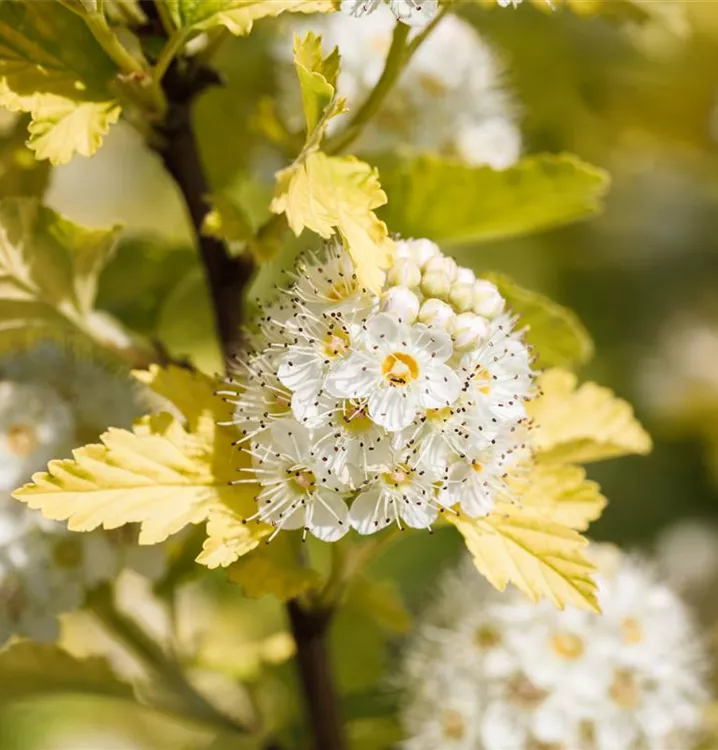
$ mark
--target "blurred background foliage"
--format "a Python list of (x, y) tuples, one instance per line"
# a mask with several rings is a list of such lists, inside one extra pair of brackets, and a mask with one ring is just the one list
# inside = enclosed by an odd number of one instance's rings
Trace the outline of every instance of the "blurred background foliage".
[[(660, 23), (634, 23), (604, 15), (583, 16), (564, 9), (552, 13), (526, 4), (514, 12), (465, 4), (461, 11), (496, 48), (506, 64), (506, 84), (520, 103), (526, 153), (569, 151), (610, 172), (613, 184), (602, 216), (567, 228), (512, 240), (445, 246), (463, 266), (502, 272), (574, 309), (593, 335), (597, 354), (581, 374), (609, 386), (636, 405), (638, 415), (656, 439), (653, 454), (590, 467), (611, 502), (592, 535), (631, 547), (656, 545), (665, 529), (684, 518), (718, 524), (718, 151), (718, 2), (649, 3)], [(127, 225), (119, 250), (103, 278), (99, 303), (133, 329), (210, 372), (220, 368), (218, 346), (211, 340), (207, 294), (178, 195), (157, 159), (126, 124), (112, 129), (103, 148), (90, 160), (79, 158), (51, 172), (23, 147), (25, 123), (8, 117), (0, 123), (0, 195), (45, 193), (48, 204), (88, 226)], [(335, 655), (355, 749), (369, 750), (388, 746), (396, 735), (391, 719), (392, 687), (386, 678), (394, 638), (409, 628), (409, 612), (424, 603), (442, 569), (459, 557), (459, 538), (439, 530), (430, 545), (414, 534), (377, 560), (368, 574), (390, 575), (398, 587), (357, 586), (334, 628)], [(282, 153), (272, 140), (276, 75), (268, 48), (274, 33), (289, 33), (291, 24), (267, 21), (246, 38), (228, 39), (215, 59), (226, 84), (209, 90), (198, 104), (196, 123), (214, 194), (242, 204), (252, 225), (263, 222), (275, 170), (284, 165)], [(285, 633), (281, 606), (272, 600), (244, 600), (219, 572), (201, 587), (190, 582), (178, 606), (184, 635), (197, 653), (196, 673), (220, 667), (225, 678), (241, 677), (249, 687), (240, 697), (231, 693), (232, 711), (247, 703), (280, 705), (290, 726), (299, 719), (291, 666), (292, 642)], [(109, 701), (66, 700), (14, 705), (0, 713), (1, 750), (104, 750), (231, 747), (202, 729), (152, 714), (139, 715)], [(66, 644), (76, 652), (102, 650), (90, 624), (78, 616), (66, 620)], [(255, 295), (265, 296), (296, 249), (311, 240), (289, 240), (276, 261), (264, 267), (255, 284)], [(130, 580), (127, 596), (135, 612), (161, 630), (167, 616)], [(370, 597), (381, 618), (362, 617), (362, 597)], [(112, 661), (131, 674), (132, 662), (119, 648)], [(227, 684), (206, 687), (226, 695)]]

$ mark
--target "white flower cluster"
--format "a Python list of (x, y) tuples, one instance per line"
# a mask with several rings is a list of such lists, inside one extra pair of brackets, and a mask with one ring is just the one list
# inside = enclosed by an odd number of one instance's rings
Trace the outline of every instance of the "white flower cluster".
[[(432, 20), (438, 9), (438, 0), (387, 0), (387, 4), (398, 21), (414, 27), (424, 27)], [(375, 13), (382, 4), (382, 0), (342, 0), (341, 5), (342, 12), (348, 15), (359, 18)]]
[[(418, 150), (439, 152), (459, 158), (472, 165), (488, 165), (496, 169), (505, 169), (516, 162), (521, 153), (521, 134), (516, 122), (515, 109), (503, 86), (500, 66), (494, 53), (471, 25), (454, 15), (449, 15), (441, 20), (407, 65), (391, 95), (356, 146), (359, 153), (394, 148), (398, 145), (409, 143)], [(372, 15), (355, 20), (339, 14), (296, 20), (295, 30), (302, 34), (311, 30), (321, 35), (325, 51), (338, 45), (342, 58), (337, 90), (354, 108), (367, 96), (380, 78), (391, 43), (395, 20), (387, 7), (379, 7)], [(301, 111), (295, 73), (293, 69), (291, 35), (283, 35), (276, 47), (276, 56), (286, 63), (281, 81), (287, 119), (292, 127), (301, 127), (301, 120), (292, 121), (292, 116)], [(341, 127), (341, 117), (330, 122), (330, 134), (334, 127)]]
[(277, 530), (303, 529), (326, 541), (338, 540), (351, 527), (366, 535), (392, 524), (429, 529), (439, 514), (458, 505), (470, 517), (489, 514), (498, 496), (507, 494), (507, 476), (521, 470), (525, 447), (521, 441), (527, 420), (525, 402), (533, 392), (531, 355), (495, 286), (460, 268), (428, 240), (398, 241), (395, 261), (381, 297), (370, 293), (359, 285), (352, 260), (341, 246), (330, 243), (322, 255), (304, 254), (293, 275), (293, 283), (264, 311), (253, 353), (241, 358), (237, 374), (221, 394), (235, 405), (235, 423), (242, 433), (239, 443), (252, 458), (252, 468), (241, 468), (251, 476), (236, 481), (260, 484), (255, 519), (272, 524)]
[(704, 649), (682, 602), (656, 578), (645, 562), (618, 553), (613, 547), (596, 550), (602, 615), (572, 609), (557, 611), (549, 601), (535, 605), (518, 592), (498, 594), (485, 583), (470, 562), (447, 578), (443, 594), (420, 628), (404, 659), (402, 682), (407, 694), (403, 717), (406, 750), (651, 750), (663, 749), (688, 750), (694, 746), (706, 700)]
[(139, 390), (126, 378), (112, 375), (104, 368), (49, 344), (42, 344), (26, 352), (0, 358), (0, 645), (15, 633), (40, 640), (54, 640), (58, 631), (57, 614), (75, 609), (82, 605), (87, 591), (102, 581), (111, 580), (125, 567), (132, 567), (148, 575), (161, 573), (164, 562), (161, 548), (140, 548), (134, 545), (134, 530), (105, 533), (72, 534), (61, 524), (46, 520), (10, 497), (10, 493), (53, 459), (68, 457), (72, 449), (96, 439), (107, 426), (127, 426), (148, 409)]

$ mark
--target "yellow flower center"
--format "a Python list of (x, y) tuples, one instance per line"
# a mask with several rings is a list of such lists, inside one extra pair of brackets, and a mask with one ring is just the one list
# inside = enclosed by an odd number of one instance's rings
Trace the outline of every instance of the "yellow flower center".
[(382, 364), (382, 373), (385, 379), (393, 386), (405, 386), (417, 379), (419, 375), (419, 366), (415, 359), (411, 356), (402, 352), (397, 352), (389, 355), (385, 358)]
[(625, 617), (621, 623), (621, 631), (623, 642), (629, 645), (635, 645), (639, 643), (643, 640), (643, 630), (641, 625), (638, 620), (632, 617)]
[(365, 408), (349, 402), (344, 405), (343, 409), (342, 420), (347, 431), (352, 434), (359, 434), (365, 432), (373, 426), (373, 423), (367, 414)]
[(442, 712), (442, 722), (443, 734), (447, 739), (456, 740), (460, 740), (464, 738), (466, 732), (464, 719), (458, 711), (449, 709)]
[(497, 630), (490, 626), (486, 625), (478, 628), (474, 639), (477, 646), (482, 649), (490, 649), (499, 645), (501, 641), (501, 638)]
[(390, 485), (397, 488), (409, 482), (411, 477), (412, 472), (411, 468), (400, 464), (395, 467), (393, 471), (384, 473), (383, 478), (386, 484)]
[(531, 709), (536, 707), (542, 702), (546, 695), (544, 691), (537, 687), (524, 676), (520, 676), (513, 679), (509, 684), (509, 700), (516, 706), (523, 709)]
[(640, 702), (639, 690), (633, 675), (629, 670), (621, 669), (616, 671), (613, 682), (609, 690), (610, 697), (622, 708), (629, 710), (633, 710), (637, 708)]
[(333, 284), (327, 292), (327, 299), (333, 302), (339, 302), (353, 295), (358, 289), (358, 284), (355, 278), (350, 278), (348, 279), (341, 279)]
[(484, 395), (489, 395), (491, 390), (489, 383), (492, 379), (490, 373), (486, 370), (480, 367), (477, 367), (474, 373), (474, 378), (477, 390)]
[(442, 407), (444, 408), (432, 409), (428, 409), (426, 412), (426, 417), (429, 422), (436, 423), (437, 425), (441, 425), (447, 422), (451, 417), (454, 411), (449, 407)]
[(38, 446), (39, 441), (36, 430), (32, 425), (24, 424), (15, 424), (8, 429), (6, 435), (9, 449), (16, 457), (25, 457), (31, 454)]
[(556, 653), (562, 658), (567, 661), (574, 661), (580, 658), (584, 652), (584, 645), (582, 639), (571, 633), (556, 633), (551, 638), (551, 646)]
[(296, 469), (294, 470), (288, 470), (295, 490), (301, 494), (314, 492), (316, 485), (316, 480), (313, 472), (306, 469)]
[(323, 339), (323, 351), (326, 357), (334, 359), (345, 356), (349, 350), (351, 345), (349, 334), (344, 329), (336, 329), (329, 332)]
[(471, 464), (473, 469), (476, 473), (481, 473), (483, 470), (483, 464), (474, 459)]

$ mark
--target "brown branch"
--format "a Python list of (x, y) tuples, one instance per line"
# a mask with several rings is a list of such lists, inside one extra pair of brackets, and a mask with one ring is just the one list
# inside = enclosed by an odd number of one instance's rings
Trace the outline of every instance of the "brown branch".
[(300, 677), (316, 750), (348, 750), (329, 658), (327, 639), (332, 613), (325, 610), (311, 611), (305, 610), (297, 600), (291, 600), (287, 606), (291, 628), (297, 647), (297, 658)]
[(250, 257), (231, 258), (223, 241), (202, 234), (202, 225), (210, 207), (205, 199), (210, 191), (202, 164), (198, 145), (192, 124), (192, 104), (197, 95), (208, 86), (220, 83), (219, 78), (206, 68), (191, 73), (180, 71), (178, 64), (173, 64), (164, 79), (163, 86), (169, 105), (166, 120), (159, 129), (162, 139), (157, 148), (168, 171), (172, 175), (182, 194), (193, 226), (200, 255), (205, 271), (213, 304), (216, 327), (225, 357), (231, 356), (239, 345), (239, 331), (242, 318), (243, 293), (253, 274), (254, 264)]

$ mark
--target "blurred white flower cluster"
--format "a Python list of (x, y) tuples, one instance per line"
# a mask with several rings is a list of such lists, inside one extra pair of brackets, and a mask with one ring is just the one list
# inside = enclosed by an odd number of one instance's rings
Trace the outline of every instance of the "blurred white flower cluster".
[(135, 534), (131, 527), (112, 533), (71, 534), (63, 524), (50, 521), (11, 498), (10, 493), (52, 460), (71, 456), (71, 449), (97, 439), (107, 426), (129, 426), (133, 420), (148, 410), (141, 391), (126, 377), (108, 372), (106, 368), (50, 344), (41, 344), (28, 351), (0, 358), (0, 645), (14, 634), (27, 636), (37, 640), (53, 640), (58, 634), (57, 614), (81, 607), (87, 591), (101, 582), (111, 580), (125, 567), (133, 567), (147, 575), (158, 575), (165, 564), (161, 547), (140, 548), (134, 544)]
[(351, 527), (366, 535), (392, 524), (429, 529), (440, 513), (461, 510), (472, 518), (490, 513), (498, 496), (507, 496), (509, 476), (522, 470), (527, 417), (525, 403), (533, 394), (531, 355), (495, 286), (460, 267), (429, 240), (398, 241), (396, 259), (380, 297), (360, 286), (351, 257), (338, 244), (329, 244), (321, 255), (304, 254), (295, 269), (292, 283), (263, 313), (253, 353), (241, 358), (237, 374), (223, 394), (235, 407), (235, 423), (243, 435), (239, 442), (253, 461), (241, 482), (261, 484), (256, 519), (272, 524), (277, 530), (303, 529), (326, 541), (338, 540)]
[(535, 605), (517, 592), (499, 594), (485, 584), (470, 562), (446, 578), (444, 591), (427, 616), (405, 656), (402, 679), (407, 698), (403, 713), (407, 750), (535, 750), (542, 748), (581, 750), (645, 750), (662, 748), (689, 750), (696, 739), (707, 698), (705, 681), (706, 663), (702, 644), (683, 604), (669, 589), (657, 581), (649, 565), (606, 546), (595, 550), (603, 615), (572, 609), (560, 612), (548, 601)]
[[(504, 169), (516, 162), (521, 153), (521, 135), (516, 120), (515, 108), (502, 83), (502, 71), (496, 56), (471, 25), (454, 15), (446, 15), (409, 62), (393, 92), (358, 142), (355, 150), (362, 152), (390, 149), (402, 144), (411, 144), (415, 150), (434, 151), (457, 157), (472, 165), (488, 165), (496, 169)], [(388, 8), (382, 5), (372, 14), (356, 19), (337, 14), (297, 21), (295, 30), (302, 34), (310, 30), (321, 35), (325, 51), (337, 46), (341, 51), (341, 68), (338, 83), (339, 94), (347, 98), (350, 106), (355, 109), (374, 87), (381, 76), (396, 22)], [(292, 60), (291, 35), (285, 34), (276, 46), (276, 56), (286, 64), (281, 80), (284, 108), (291, 127), (302, 127), (302, 120), (291, 120), (302, 111)], [(341, 117), (330, 123), (330, 133)]]

